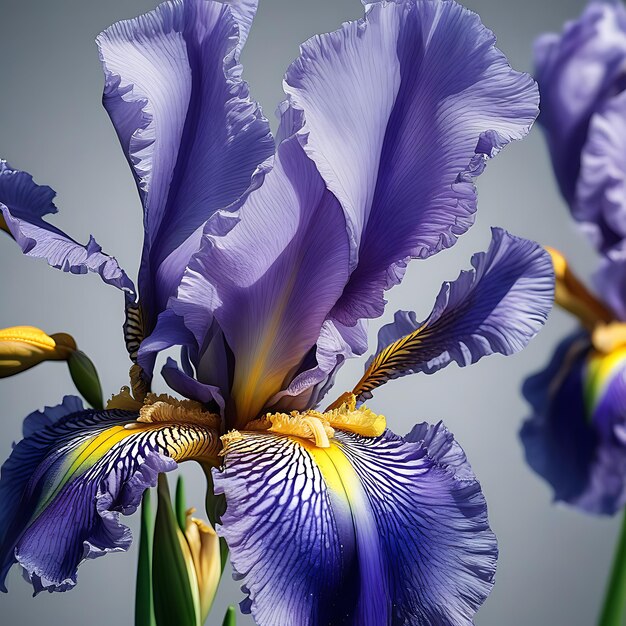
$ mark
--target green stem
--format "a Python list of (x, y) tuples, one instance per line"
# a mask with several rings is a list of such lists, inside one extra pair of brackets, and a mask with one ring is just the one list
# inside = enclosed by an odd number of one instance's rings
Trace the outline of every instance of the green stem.
[(624, 620), (626, 608), (626, 512), (623, 516), (622, 525), (614, 558), (612, 570), (601, 616), (599, 622), (599, 626), (622, 626), (626, 623)]
[(135, 626), (155, 626), (152, 592), (152, 548), (154, 524), (150, 499), (150, 492), (148, 488), (144, 493), (141, 510), (141, 519), (139, 553), (136, 586), (135, 613)]

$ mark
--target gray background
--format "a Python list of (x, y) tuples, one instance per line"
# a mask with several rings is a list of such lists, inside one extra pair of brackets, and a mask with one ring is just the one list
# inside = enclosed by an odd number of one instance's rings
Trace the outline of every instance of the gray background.
[[(616, 519), (596, 519), (551, 503), (550, 489), (526, 467), (517, 431), (527, 410), (518, 390), (525, 375), (543, 365), (557, 341), (573, 327), (573, 320), (556, 311), (539, 338), (523, 353), (510, 358), (491, 357), (466, 370), (452, 366), (437, 375), (404, 378), (381, 389), (369, 405), (387, 415), (390, 427), (405, 433), (415, 421), (444, 419), (463, 445), (483, 485), (501, 552), (496, 587), (476, 619), (479, 626), (585, 626), (593, 623), (601, 601), (618, 526)], [(106, 114), (100, 104), (102, 77), (93, 38), (110, 23), (152, 9), (154, 0), (19, 0), (0, 0), (0, 154), (57, 190), (60, 213), (54, 221), (81, 242), (91, 233), (135, 277), (142, 237), (140, 207), (131, 177)], [(574, 228), (554, 185), (542, 135), (537, 127), (527, 140), (507, 148), (480, 179), (478, 223), (454, 248), (424, 262), (414, 262), (401, 286), (390, 293), (386, 322), (397, 308), (413, 308), (422, 316), (428, 313), (441, 282), (468, 266), (471, 253), (488, 245), (490, 224), (565, 250), (581, 274), (588, 275), (595, 265), (593, 252)], [(31, 323), (52, 332), (69, 331), (98, 365), (107, 395), (125, 384), (128, 364), (121, 336), (122, 303), (120, 294), (93, 276), (77, 277), (49, 269), (44, 262), (23, 258), (7, 238), (0, 240), (0, 327)], [(69, 593), (32, 597), (16, 569), (9, 576), (10, 595), (0, 597), (0, 624), (18, 626), (45, 623), (49, 626), (88, 623), (93, 626), (132, 623), (135, 553), (117, 554), (81, 566), (78, 588)], [(246, 77), (269, 117), (281, 96), (281, 74), (296, 55), (299, 43), (315, 33), (337, 29), (341, 21), (361, 16), (359, 0), (263, 0), (243, 58)], [(517, 69), (531, 70), (530, 42), (541, 32), (556, 29), (582, 9), (584, 0), (467, 0), (497, 34), (500, 46)], [(10, 380), (0, 381), (0, 457), (5, 458), (20, 433), (22, 417), (36, 408), (55, 403), (73, 389), (64, 364), (47, 364)], [(211, 623), (220, 623), (226, 603), (239, 600), (238, 586), (226, 575)], [(354, 362), (342, 369), (336, 392), (346, 390), (361, 374), (362, 363)], [(192, 481), (197, 503), (202, 503), (201, 475), (191, 467), (183, 468)], [(137, 516), (127, 521), (136, 530)]]

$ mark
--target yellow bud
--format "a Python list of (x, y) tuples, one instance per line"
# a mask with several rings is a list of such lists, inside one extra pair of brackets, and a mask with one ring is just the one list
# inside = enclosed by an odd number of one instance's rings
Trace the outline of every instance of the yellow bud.
[(187, 514), (185, 537), (195, 572), (198, 586), (201, 616), (201, 623), (204, 623), (209, 612), (218, 587), (222, 571), (219, 538), (212, 527), (202, 520), (192, 517), (195, 509), (188, 509)]
[(61, 333), (50, 336), (38, 328), (30, 326), (18, 326), (0, 329), (0, 377), (7, 377), (28, 369), (44, 361), (51, 360), (67, 360), (77, 348), (76, 343), (70, 335)]

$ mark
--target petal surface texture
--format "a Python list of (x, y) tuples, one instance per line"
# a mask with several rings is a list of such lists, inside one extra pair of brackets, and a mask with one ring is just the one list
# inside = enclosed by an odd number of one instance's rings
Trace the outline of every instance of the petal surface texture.
[(366, 438), (339, 432), (329, 448), (317, 448), (294, 438), (247, 433), (227, 447), (223, 472), (213, 471), (217, 491), (225, 493), (227, 508), (218, 530), (228, 542), (233, 566), (248, 596), (241, 606), (261, 626), (289, 623), (298, 626), (321, 624), (398, 625), (471, 625), (473, 615), (492, 587), (497, 551), (495, 538), (488, 526), (486, 506), (478, 484), (460, 448), (445, 427), (421, 425), (406, 440), (387, 431), (379, 438)]
[(600, 250), (607, 251), (620, 242), (626, 232), (626, 200), (619, 190), (624, 184), (623, 146), (626, 141), (626, 110), (624, 106), (624, 65), (626, 61), (626, 10), (620, 2), (590, 2), (578, 19), (566, 23), (562, 33), (542, 35), (536, 42), (534, 50), (536, 73), (541, 95), (541, 114), (539, 120), (545, 130), (553, 166), (562, 194), (570, 206), (573, 216), (580, 221)]
[(364, 379), (354, 392), (362, 398), (371, 397), (371, 390), (390, 379), (418, 372), (433, 373), (453, 362), (465, 366), (476, 362), (482, 357), (496, 353), (510, 355), (523, 349), (542, 327), (552, 306), (554, 294), (554, 275), (549, 254), (535, 242), (515, 237), (500, 229), (492, 229), (492, 242), (488, 250), (474, 255), (471, 262), (474, 269), (462, 272), (456, 281), (444, 283), (429, 318), (419, 323), (414, 312), (400, 311), (396, 313), (394, 322), (382, 327), (379, 333), (377, 354), (369, 361)]
[(347, 282), (349, 247), (344, 215), (337, 200), (327, 189), (313, 162), (308, 158), (294, 137), (280, 144), (273, 168), (266, 175), (261, 186), (249, 195), (237, 213), (237, 222), (224, 235), (222, 215), (217, 215), (206, 226), (201, 249), (193, 258), (179, 290), (178, 299), (197, 304), (199, 292), (204, 294), (205, 319), (216, 319), (234, 356), (235, 367), (232, 386), (232, 409), (240, 427), (256, 416), (274, 395), (285, 388), (307, 354), (316, 344), (324, 322)]
[(57, 209), (53, 201), (56, 194), (50, 187), (36, 184), (31, 175), (23, 171), (13, 169), (6, 161), (0, 160), (0, 214), (4, 221), (3, 229), (9, 232), (26, 255), (45, 259), (52, 267), (75, 274), (98, 273), (104, 281), (124, 291), (130, 296), (134, 296), (134, 285), (114, 258), (103, 253), (101, 248), (92, 237), (86, 245), (79, 244), (64, 233), (43, 219), (47, 215), (56, 213)]
[(365, 19), (347, 24), (334, 33), (314, 37), (303, 45), (301, 55), (287, 71), (285, 83), (289, 106), (301, 112), (299, 138), (345, 211), (351, 242), (351, 280), (332, 314), (345, 325), (353, 325), (358, 318), (371, 318), (383, 314), (383, 291), (401, 280), (408, 258), (424, 258), (452, 245), (473, 223), (477, 196), (472, 179), (483, 171), (486, 161), (512, 140), (524, 138), (537, 114), (538, 92), (530, 76), (513, 71), (502, 53), (495, 46), (495, 36), (481, 24), (478, 16), (452, 1), (409, 0), (369, 5)]
[(62, 405), (31, 414), (25, 421), (23, 440), (18, 443), (2, 468), (0, 488), (0, 587), (5, 591), (4, 583), (8, 570), (16, 562), (22, 566), (35, 591), (64, 591), (76, 585), (77, 569), (82, 560), (129, 548), (131, 540), (130, 530), (118, 521), (119, 514), (132, 514), (139, 505), (144, 489), (156, 485), (158, 473), (174, 470), (180, 460), (217, 457), (219, 440), (214, 432), (198, 424), (176, 425), (169, 423), (137, 424), (132, 428), (124, 428), (126, 424), (133, 423), (138, 414), (125, 411), (84, 411), (78, 398), (66, 397)]
[(274, 143), (268, 125), (257, 104), (250, 100), (247, 85), (240, 77), (239, 53), (254, 13), (256, 2), (234, 0), (227, 4), (211, 0), (177, 0), (161, 4), (156, 10), (140, 17), (113, 25), (97, 38), (106, 79), (103, 100), (133, 171), (144, 208), (145, 240), (139, 279), (142, 301), (147, 311), (149, 331), (154, 326), (156, 314), (165, 308), (168, 297), (174, 294), (188, 260), (197, 249), (204, 223), (216, 209), (226, 208), (245, 191), (257, 166), (274, 152)]

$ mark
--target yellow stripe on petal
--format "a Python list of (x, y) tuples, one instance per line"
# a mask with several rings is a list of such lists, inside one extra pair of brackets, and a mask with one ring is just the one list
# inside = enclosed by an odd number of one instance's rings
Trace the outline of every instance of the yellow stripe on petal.
[(154, 442), (176, 462), (195, 460), (214, 465), (218, 465), (219, 440), (217, 431), (201, 427), (195, 424), (155, 423), (145, 423), (131, 421), (126, 424), (111, 426), (89, 437), (68, 454), (66, 461), (57, 474), (53, 483), (48, 486), (47, 493), (43, 494), (37, 511), (41, 512), (70, 480), (83, 474), (107, 456), (116, 446), (125, 445), (125, 439), (129, 443), (140, 436), (155, 437)]
[(17, 326), (0, 330), (0, 377), (5, 377), (13, 375), (30, 368), (44, 361), (51, 360), (66, 360), (77, 348), (76, 343), (70, 335), (61, 333), (50, 336), (40, 329), (32, 326)]
[(607, 354), (592, 352), (589, 357), (586, 370), (584, 391), (585, 395), (585, 399), (588, 415), (592, 415), (595, 408), (600, 400), (612, 378), (626, 363), (626, 346)]

